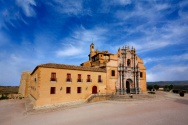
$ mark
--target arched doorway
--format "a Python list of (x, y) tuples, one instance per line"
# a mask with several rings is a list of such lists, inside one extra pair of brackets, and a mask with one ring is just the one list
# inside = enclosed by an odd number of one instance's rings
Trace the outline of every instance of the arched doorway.
[(127, 79), (126, 82), (126, 87), (127, 93), (130, 93), (130, 85), (132, 82), (132, 80), (131, 79)]
[(92, 89), (92, 94), (97, 94), (97, 86), (93, 86)]

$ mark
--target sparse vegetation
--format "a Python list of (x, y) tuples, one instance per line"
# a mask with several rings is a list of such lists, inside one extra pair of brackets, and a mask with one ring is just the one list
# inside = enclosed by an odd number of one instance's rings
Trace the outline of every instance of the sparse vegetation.
[(2, 97), (1, 95), (0, 100), (9, 99), (8, 96), (8, 94), (2, 94)]
[(156, 90), (160, 89), (159, 88), (159, 85), (156, 84), (152, 87)]
[(180, 90), (179, 89), (175, 89), (171, 91), (174, 93), (179, 93)]
[(9, 99), (16, 99), (17, 94), (16, 96), (14, 95), (19, 93), (18, 92), (19, 87), (17, 86), (0, 86), (0, 100)]
[(155, 92), (154, 91), (150, 91), (150, 92), (147, 93), (149, 94), (155, 94)]
[(153, 86), (152, 85), (148, 85), (147, 88), (147, 90), (151, 91), (153, 88)]
[(173, 89), (175, 87), (172, 85), (165, 85), (164, 87), (164, 91), (169, 91)]
[(180, 91), (179, 94), (181, 97), (184, 97), (184, 91)]

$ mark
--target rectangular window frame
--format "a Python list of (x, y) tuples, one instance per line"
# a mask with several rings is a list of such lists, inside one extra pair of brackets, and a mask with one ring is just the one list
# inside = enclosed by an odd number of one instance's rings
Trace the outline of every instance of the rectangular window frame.
[(52, 72), (51, 75), (50, 81), (57, 81), (56, 74), (56, 72)]
[(56, 94), (56, 87), (51, 87), (50, 90), (50, 94)]
[(143, 72), (140, 72), (140, 78), (143, 78)]
[(77, 92), (78, 94), (82, 93), (82, 87), (77, 87)]
[(78, 77), (77, 82), (82, 82), (81, 75), (82, 74), (78, 74)]
[(66, 87), (66, 94), (71, 94), (71, 87)]
[(88, 82), (92, 82), (91, 75), (87, 75), (87, 77), (86, 81)]
[(71, 73), (67, 73), (66, 82), (72, 82)]
[(111, 70), (111, 76), (115, 76), (115, 70)]
[(98, 83), (102, 83), (101, 75), (98, 75)]

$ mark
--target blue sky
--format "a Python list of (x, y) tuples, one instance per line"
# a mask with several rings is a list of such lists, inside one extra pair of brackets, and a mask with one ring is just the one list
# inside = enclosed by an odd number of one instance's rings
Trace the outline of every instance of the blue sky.
[(138, 55), (142, 58), (147, 69), (147, 81), (178, 80), (188, 80), (188, 0), (0, 0), (0, 64), (1, 70), (0, 81), (0, 85), (19, 85), (21, 72), (26, 71), (32, 71), (37, 65), (50, 62), (57, 63), (78, 65), (88, 60), (89, 46), (92, 42), (95, 44), (95, 48), (99, 50), (107, 50), (112, 53), (116, 53), (119, 47), (127, 45), (135, 47)]

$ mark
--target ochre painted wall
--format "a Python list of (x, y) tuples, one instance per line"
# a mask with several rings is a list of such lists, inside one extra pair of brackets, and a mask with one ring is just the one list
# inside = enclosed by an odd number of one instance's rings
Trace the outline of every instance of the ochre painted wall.
[[(36, 73), (39, 73), (40, 74), (40, 78), (36, 84), (39, 84), (35, 86), (38, 86), (37, 91), (38, 89), (38, 95), (39, 96), (34, 95), (37, 93), (33, 92), (30, 94), (32, 94), (35, 96), (36, 96), (37, 100), (35, 106), (40, 106), (50, 104), (54, 104), (58, 103), (74, 101), (79, 100), (84, 100), (89, 96), (92, 94), (92, 88), (93, 86), (97, 86), (97, 90), (98, 94), (106, 94), (106, 73), (104, 72), (96, 72), (86, 71), (74, 70), (64, 69), (44, 68), (41, 67), (36, 70), (36, 72), (31, 76), (36, 75)], [(53, 72), (57, 73), (56, 74), (57, 81), (50, 81), (52, 71)], [(71, 74), (72, 82), (66, 82), (67, 74), (67, 73)], [(54, 94), (50, 94), (50, 88), (52, 87), (56, 87), (56, 93)], [(66, 93), (66, 87), (71, 87), (71, 93), (69, 94)], [(78, 76), (78, 74), (82, 74), (81, 75), (82, 82), (77, 82)], [(90, 75), (92, 82), (86, 82), (87, 76), (88, 75)], [(102, 83), (98, 83), (98, 75), (101, 75)], [(81, 93), (77, 93), (77, 87), (82, 87)]]

